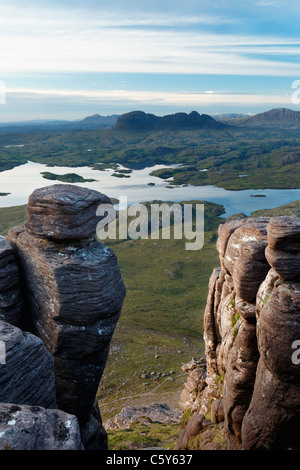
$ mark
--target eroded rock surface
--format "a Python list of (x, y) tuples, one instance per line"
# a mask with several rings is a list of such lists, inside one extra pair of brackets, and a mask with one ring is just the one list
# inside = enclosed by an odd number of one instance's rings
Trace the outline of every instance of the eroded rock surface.
[[(189, 391), (189, 408), (192, 413), (199, 413), (215, 424), (224, 422), (224, 437), (227, 449), (300, 449), (300, 367), (298, 362), (292, 360), (293, 347), (300, 339), (300, 272), (299, 268), (300, 244), (300, 219), (288, 217), (277, 217), (272, 219), (261, 218), (232, 220), (220, 226), (217, 244), (221, 266), (213, 271), (209, 284), (209, 291), (204, 317), (204, 336), (207, 368), (202, 374), (206, 384), (201, 394), (195, 384), (194, 391), (186, 385), (182, 393), (180, 404), (183, 410), (187, 409), (187, 391)], [(200, 431), (198, 438), (200, 444), (203, 440)], [(189, 448), (189, 444), (185, 442), (185, 448)]]
[(55, 380), (53, 366), (53, 359), (49, 352), (45, 349), (41, 339), (30, 333), (24, 332), (18, 328), (6, 322), (0, 321), (0, 338), (3, 355), (0, 367), (0, 402), (30, 405), (35, 405), (47, 408), (56, 408), (55, 389)]
[[(110, 204), (110, 199), (101, 193), (72, 185), (54, 185), (34, 191), (29, 199), (27, 220), (25, 224), (10, 230), (6, 241), (0, 241), (6, 247), (1, 251), (0, 245), (0, 263), (3, 258), (4, 268), (13, 252), (18, 268), (13, 264), (15, 276), (19, 272), (32, 327), (33, 336), (39, 344), (43, 344), (54, 363), (56, 404), (59, 409), (69, 414), (76, 416), (79, 422), (82, 442), (85, 449), (96, 449), (101, 450), (107, 448), (107, 436), (102, 424), (101, 415), (95, 398), (106, 362), (111, 339), (120, 314), (125, 294), (125, 289), (114, 253), (94, 238), (97, 224), (101, 218), (97, 217), (97, 208), (102, 204)], [(26, 333), (20, 331), (20, 340), (25, 344)], [(18, 362), (23, 365), (21, 356), (14, 364), (17, 372)], [(11, 288), (12, 281), (6, 286), (4, 279), (1, 286)], [(48, 374), (46, 368), (41, 373), (41, 377)], [(28, 371), (28, 367), (24, 367), (24, 376)], [(1, 256), (2, 252), (7, 252), (7, 257)], [(11, 403), (25, 403), (17, 400)], [(36, 358), (33, 351), (33, 363)]]
[(0, 240), (0, 319), (8, 322), (16, 326), (21, 326), (22, 317), (22, 313), (24, 309), (24, 299), (20, 287), (19, 271), (15, 262), (13, 250), (12, 248), (6, 239), (1, 237)]
[(96, 231), (96, 226), (101, 218), (96, 216), (96, 211), (100, 204), (111, 204), (111, 200), (105, 195), (97, 191), (73, 185), (63, 184), (57, 184), (37, 189), (30, 195), (28, 202), (28, 216), (25, 225), (26, 231), (39, 238), (59, 240), (79, 240), (93, 236)]

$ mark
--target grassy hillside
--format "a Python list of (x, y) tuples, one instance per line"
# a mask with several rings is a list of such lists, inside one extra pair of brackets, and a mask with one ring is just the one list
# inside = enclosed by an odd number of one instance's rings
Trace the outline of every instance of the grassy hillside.
[[(203, 354), (203, 313), (206, 302), (209, 277), (214, 266), (218, 265), (218, 257), (215, 249), (216, 231), (221, 219), (217, 216), (224, 211), (221, 206), (206, 203), (205, 240), (204, 249), (197, 251), (185, 251), (185, 240), (135, 240), (106, 242), (116, 253), (124, 281), (128, 289), (120, 321), (116, 329), (109, 359), (99, 392), (99, 399), (104, 417), (113, 415), (125, 405), (157, 401), (177, 407), (182, 385), (186, 378), (181, 369), (181, 364), (190, 361), (191, 357)], [(156, 391), (150, 395), (146, 394), (157, 387)], [(149, 377), (143, 378), (143, 373)]]
[(282, 216), (282, 215), (294, 217), (300, 217), (300, 200), (297, 200), (290, 203), (271, 209), (263, 209), (252, 212), (251, 216), (254, 217), (259, 217), (263, 216), (272, 217)]
[(5, 208), (0, 208), (0, 235), (5, 236), (9, 229), (25, 221), (27, 214), (27, 205), (20, 206), (16, 206)]

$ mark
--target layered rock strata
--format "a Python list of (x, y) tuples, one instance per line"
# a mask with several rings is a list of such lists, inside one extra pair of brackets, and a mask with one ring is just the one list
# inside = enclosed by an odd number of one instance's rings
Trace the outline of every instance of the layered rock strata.
[(55, 380), (52, 356), (46, 349), (41, 340), (33, 334), (23, 331), (13, 325), (0, 320), (0, 450), (83, 450), (79, 425), (77, 418), (57, 409), (55, 394)]
[(25, 332), (14, 326), (6, 322), (0, 321), (0, 338), (2, 349), (2, 360), (0, 366), (0, 403), (11, 403), (45, 407), (46, 408), (56, 408), (55, 381), (53, 366), (53, 359), (51, 355), (45, 348), (41, 340), (31, 333)]
[[(222, 428), (227, 449), (280, 449), (300, 447), (300, 362), (293, 360), (293, 345), (300, 344), (300, 281), (299, 276), (300, 218), (277, 217), (269, 220), (264, 218), (233, 220), (220, 226), (217, 244), (221, 267), (215, 269), (210, 279), (207, 303), (204, 315), (204, 335), (207, 366), (202, 375), (206, 385), (200, 395), (198, 388), (193, 390), (195, 399), (185, 403), (183, 409), (191, 409), (196, 415), (207, 416), (216, 424), (223, 420)], [(186, 397), (187, 385), (182, 393), (182, 397)]]
[(5, 238), (0, 237), (0, 320), (6, 321), (16, 326), (20, 326), (22, 321), (21, 315), (24, 310), (24, 299), (20, 287), (20, 282), (18, 269), (14, 258), (13, 249)]
[(125, 289), (114, 253), (94, 238), (97, 224), (100, 219), (95, 213), (100, 204), (110, 204), (110, 199), (96, 191), (71, 185), (54, 185), (34, 191), (29, 199), (28, 208), (28, 216), (25, 224), (10, 230), (7, 239), (13, 249), (22, 280), (32, 324), (32, 333), (41, 340), (54, 361), (56, 402), (59, 409), (77, 417), (79, 422), (82, 442), (85, 449), (105, 449), (107, 445), (105, 431), (102, 425), (100, 412), (95, 398), (106, 362), (111, 338), (120, 314), (125, 294)]

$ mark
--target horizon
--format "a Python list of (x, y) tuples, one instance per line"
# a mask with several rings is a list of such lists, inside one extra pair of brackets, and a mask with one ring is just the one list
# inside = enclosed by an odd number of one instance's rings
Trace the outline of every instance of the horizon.
[[(87, 118), (95, 116), (105, 117), (109, 117), (114, 115), (119, 117), (123, 115), (121, 113), (120, 115), (114, 114), (108, 115), (101, 114), (96, 112), (96, 113), (86, 116), (71, 120), (54, 118), (50, 119), (36, 119), (17, 121), (0, 121), (0, 125), (9, 124), (7, 125), (13, 124), (17, 124), (24, 125), (32, 123), (43, 123), (45, 124), (53, 122), (65, 123), (72, 122), (79, 122)], [(296, 110), (291, 108), (274, 108), (270, 109), (266, 109), (260, 113), (237, 113), (233, 110), (228, 113), (220, 113), (210, 114), (211, 117), (225, 115), (229, 115), (231, 114), (244, 117), (252, 117), (258, 114), (268, 113), (268, 112), (279, 109), (283, 109), (294, 112), (300, 112), (300, 110)], [(162, 117), (168, 115), (180, 113), (181, 111), (178, 112), (174, 111), (174, 113), (160, 114), (154, 114), (158, 117)], [(127, 114), (134, 112), (147, 112), (140, 109), (135, 109), (123, 114)], [(192, 109), (188, 111), (182, 111), (187, 114), (196, 111)], [(208, 114), (206, 113), (198, 113), (201, 114)]]
[(114, 0), (109, 5), (91, 0), (64, 1), (32, 0), (25, 5), (18, 0), (11, 0), (10, 4), (0, 6), (1, 37), (2, 41), (0, 82), (5, 86), (5, 104), (0, 105), (0, 123), (36, 120), (79, 120), (96, 113), (104, 116), (124, 114), (136, 109), (159, 116), (192, 110), (209, 115), (232, 113), (252, 115), (278, 108), (298, 109), (293, 100), (293, 83), (300, 81), (299, 1), (291, 0), (288, 6), (281, 0), (254, 0), (245, 4), (239, 4), (234, 0), (204, 1), (200, 3), (193, 0), (166, 2), (153, 1), (150, 5), (144, 1), (129, 0), (125, 6)]

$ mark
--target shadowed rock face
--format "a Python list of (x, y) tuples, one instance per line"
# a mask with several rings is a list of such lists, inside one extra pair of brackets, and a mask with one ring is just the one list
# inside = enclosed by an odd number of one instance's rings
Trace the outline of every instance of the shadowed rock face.
[(106, 362), (111, 339), (120, 314), (125, 294), (125, 289), (114, 253), (96, 240), (93, 236), (99, 219), (96, 215), (97, 206), (111, 202), (109, 198), (97, 192), (71, 185), (54, 185), (34, 192), (29, 200), (28, 217), (24, 225), (15, 228), (10, 231), (7, 238), (13, 248), (22, 277), (33, 326), (33, 333), (42, 340), (46, 348), (53, 355), (57, 405), (59, 409), (76, 416), (79, 421), (83, 445), (87, 449), (106, 449), (106, 432), (102, 425), (100, 412), (95, 398)]
[[(300, 249), (300, 218), (278, 217), (270, 219), (263, 218), (235, 220), (220, 226), (217, 247), (220, 257), (221, 267), (215, 269), (211, 276), (208, 297), (204, 317), (204, 335), (206, 351), (206, 385), (201, 394), (195, 389), (190, 391), (189, 407), (205, 416), (209, 411), (213, 417), (215, 399), (224, 412), (223, 434), (227, 449), (272, 449), (299, 448), (300, 418), (300, 365), (292, 360), (293, 347), (300, 339), (300, 288), (299, 269)], [(187, 397), (187, 384), (181, 396)], [(188, 405), (185, 401), (183, 409), (187, 409)]]
[(21, 322), (21, 315), (24, 308), (24, 300), (20, 288), (20, 282), (18, 269), (15, 262), (13, 250), (12, 248), (6, 239), (0, 237), (0, 320), (6, 321), (16, 326), (20, 326)]
[(56, 408), (55, 391), (55, 381), (53, 367), (53, 358), (45, 348), (41, 340), (31, 333), (25, 332), (14, 326), (6, 322), (0, 321), (0, 338), (3, 349), (3, 364), (0, 364), (0, 402), (42, 406), (46, 408)]

